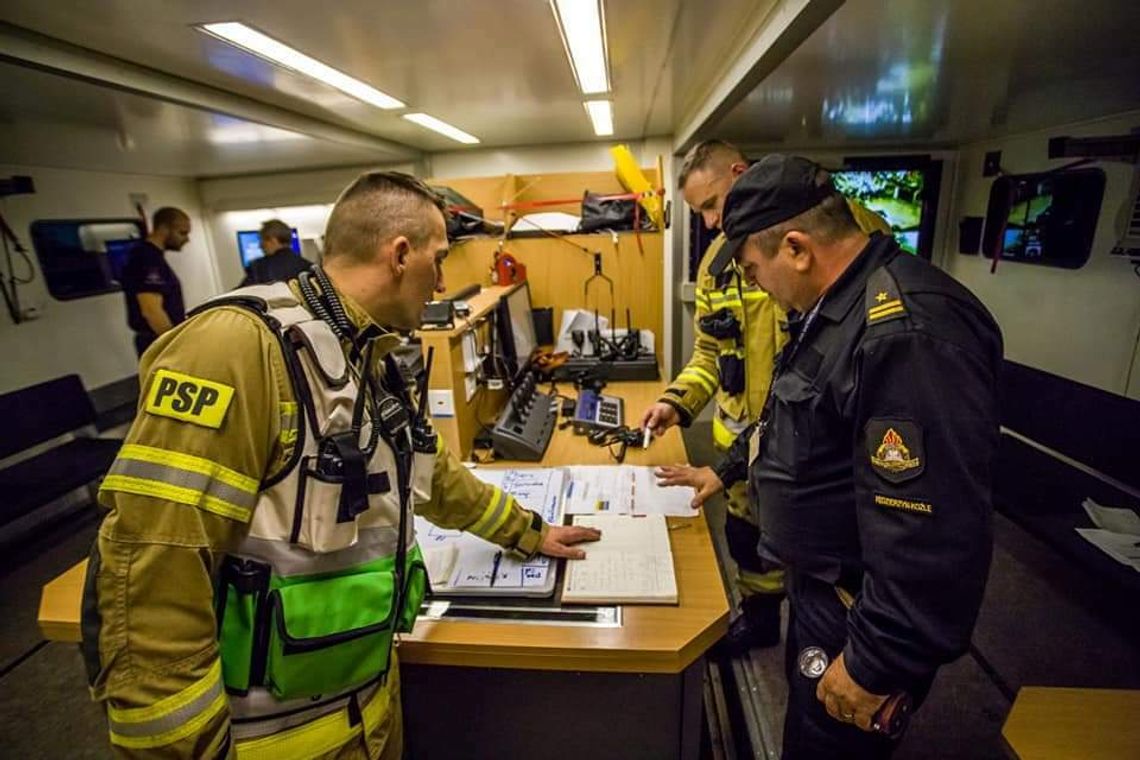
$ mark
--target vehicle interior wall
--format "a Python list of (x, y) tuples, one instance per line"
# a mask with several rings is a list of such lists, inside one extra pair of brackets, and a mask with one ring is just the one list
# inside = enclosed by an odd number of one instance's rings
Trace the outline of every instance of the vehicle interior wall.
[[(0, 176), (31, 175), (35, 186), (35, 194), (9, 196), (0, 201), (0, 211), (27, 250), (36, 277), (32, 283), (19, 286), (21, 306), (35, 308), (38, 317), (15, 325), (5, 312), (0, 318), (0, 393), (77, 372), (88, 390), (127, 377), (137, 371), (137, 361), (125, 314), (123, 295), (118, 292), (63, 301), (49, 295), (29, 234), (30, 223), (40, 219), (118, 218), (134, 216), (129, 194), (146, 194), (148, 213), (164, 205), (178, 206), (190, 215), (192, 228), (189, 242), (180, 253), (168, 253), (167, 258), (181, 280), (188, 309), (218, 291), (221, 287), (194, 181), (186, 178), (59, 169), (39, 166), (2, 165)], [(17, 276), (25, 275), (23, 263), (14, 254), (13, 263)]]
[(1058, 168), (1072, 159), (1047, 159), (1048, 138), (1067, 135), (1077, 137), (1123, 134), (1140, 126), (1140, 111), (1111, 118), (1081, 123), (964, 146), (960, 153), (954, 201), (945, 241), (945, 267), (987, 305), (1003, 330), (1006, 358), (1114, 393), (1140, 399), (1140, 379), (1137, 368), (1137, 340), (1140, 324), (1140, 282), (1127, 259), (1109, 254), (1122, 235), (1127, 198), (1136, 167), (1128, 163), (1104, 161), (1093, 164), (1104, 171), (1107, 183), (1089, 260), (1082, 268), (1073, 270), (1000, 260), (995, 273), (990, 274), (991, 261), (980, 256), (958, 254), (958, 220), (964, 216), (984, 216), (993, 179), (982, 176), (983, 162), (987, 151), (1001, 150), (1001, 167), (1008, 173), (1026, 173)]

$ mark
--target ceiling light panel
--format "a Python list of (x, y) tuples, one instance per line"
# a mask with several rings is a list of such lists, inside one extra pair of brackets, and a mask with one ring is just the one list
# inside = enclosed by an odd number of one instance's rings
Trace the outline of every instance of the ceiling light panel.
[(224, 22), (200, 25), (197, 29), (277, 64), (322, 82), (366, 103), (385, 110), (403, 108), (406, 104), (366, 84), (240, 22)]
[(403, 114), (403, 118), (423, 127), (436, 132), (458, 142), (466, 144), (477, 144), (481, 141), (476, 137), (434, 117), (424, 113)]
[(606, 100), (594, 100), (584, 102), (585, 108), (592, 122), (596, 136), (604, 137), (613, 135), (614, 130), (613, 125), (612, 105), (610, 101)]
[(585, 95), (608, 93), (610, 89), (605, 23), (601, 0), (551, 0), (551, 7), (560, 30), (565, 47), (580, 90)]

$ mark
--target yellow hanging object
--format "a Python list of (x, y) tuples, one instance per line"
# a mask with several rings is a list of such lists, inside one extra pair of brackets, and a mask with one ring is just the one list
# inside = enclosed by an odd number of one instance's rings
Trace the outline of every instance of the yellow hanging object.
[(662, 199), (655, 191), (649, 180), (644, 175), (628, 147), (623, 144), (614, 146), (610, 150), (615, 163), (615, 172), (621, 184), (628, 192), (641, 194), (639, 201), (651, 220), (658, 229), (664, 229), (664, 217)]

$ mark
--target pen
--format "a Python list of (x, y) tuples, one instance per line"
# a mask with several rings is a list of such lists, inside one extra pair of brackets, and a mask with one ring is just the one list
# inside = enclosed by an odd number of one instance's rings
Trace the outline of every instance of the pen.
[(502, 557), (502, 552), (500, 551), (495, 554), (493, 562), (492, 573), (490, 581), (490, 586), (494, 586)]

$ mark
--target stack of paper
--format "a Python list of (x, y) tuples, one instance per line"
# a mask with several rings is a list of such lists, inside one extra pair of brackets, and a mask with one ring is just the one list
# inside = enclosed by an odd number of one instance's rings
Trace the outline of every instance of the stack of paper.
[(1086, 497), (1082, 505), (1097, 529), (1076, 528), (1079, 534), (1117, 561), (1140, 572), (1140, 515), (1130, 509), (1105, 507)]
[(587, 516), (575, 517), (574, 524), (601, 529), (603, 537), (597, 542), (584, 545), (586, 559), (568, 561), (562, 598), (564, 603), (636, 603), (675, 604), (679, 600), (667, 524), (664, 516)]

